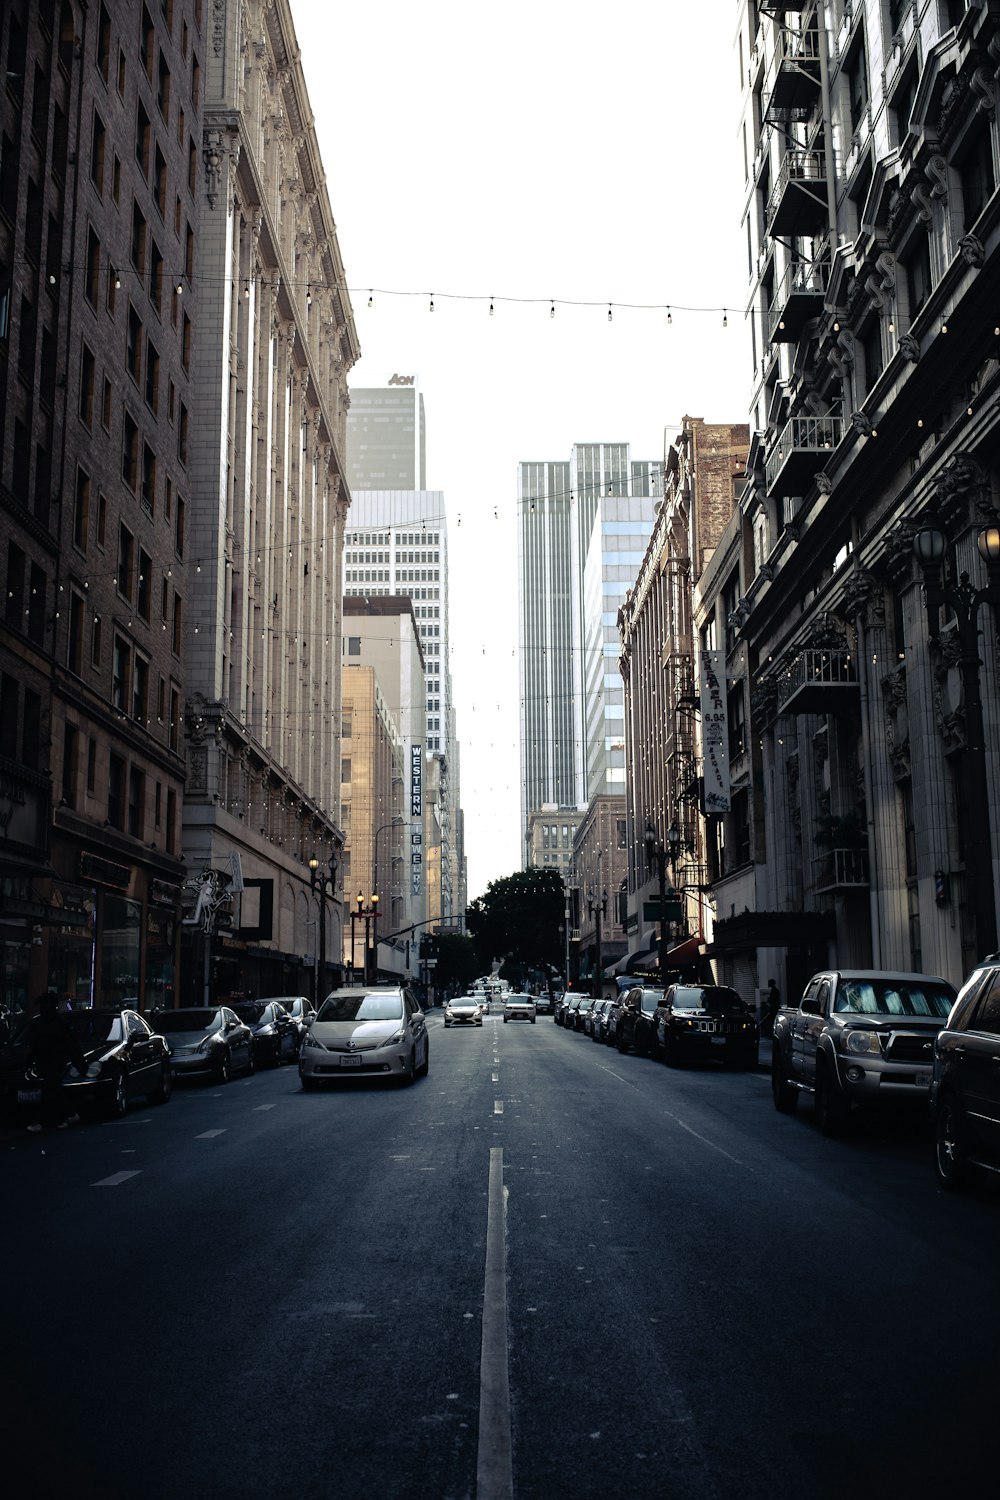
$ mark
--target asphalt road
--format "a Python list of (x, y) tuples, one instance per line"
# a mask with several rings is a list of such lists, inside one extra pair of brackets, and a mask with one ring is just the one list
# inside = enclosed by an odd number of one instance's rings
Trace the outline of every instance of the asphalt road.
[(432, 1012), (430, 1077), (407, 1088), (355, 1080), (331, 1092), (303, 1095), (292, 1067), (217, 1087), (185, 1086), (166, 1107), (131, 1109), (125, 1120), (36, 1135), (10, 1131), (0, 1136), (3, 1202), (2, 1468), (16, 1497), (336, 1497), (340, 1500), (529, 1500), (566, 1496), (692, 1500), (949, 1494), (997, 1470), (989, 1439), (1000, 1390), (999, 1189), (988, 1183), (958, 1198), (936, 1188), (927, 1140), (915, 1129), (873, 1121), (838, 1143), (819, 1136), (807, 1103), (793, 1119), (773, 1112), (766, 1073), (733, 1074), (621, 1056), (550, 1023), (444, 1030)]

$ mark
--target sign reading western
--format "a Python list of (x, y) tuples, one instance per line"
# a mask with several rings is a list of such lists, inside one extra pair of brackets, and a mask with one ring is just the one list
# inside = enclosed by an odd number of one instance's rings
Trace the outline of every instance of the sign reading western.
[(421, 745), (413, 744), (411, 748), (411, 816), (421, 816), (422, 812), (422, 749)]
[(700, 664), (700, 695), (704, 781), (703, 810), (706, 815), (728, 812), (731, 807), (727, 712), (724, 653), (717, 650), (702, 650)]

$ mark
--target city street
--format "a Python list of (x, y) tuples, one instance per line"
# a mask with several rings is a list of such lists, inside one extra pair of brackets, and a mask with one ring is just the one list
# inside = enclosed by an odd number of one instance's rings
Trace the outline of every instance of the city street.
[(792, 1119), (773, 1111), (767, 1074), (678, 1069), (597, 1046), (540, 1018), (538, 1023), (445, 1029), (432, 1011), (430, 1075), (407, 1088), (360, 1081), (306, 1096), (292, 1067), (217, 1086), (179, 1087), (168, 1107), (133, 1108), (124, 1120), (40, 1134), (4, 1131), (4, 1457), (16, 1496), (134, 1497), (313, 1496), (463, 1500), (467, 1497), (677, 1497), (689, 1500), (958, 1493), (981, 1472), (989, 1429), (982, 1419), (1000, 1394), (997, 1258), (1000, 1190), (988, 1183), (955, 1197), (936, 1188), (927, 1138), (894, 1123), (869, 1122), (843, 1142), (820, 1136), (807, 1101)]

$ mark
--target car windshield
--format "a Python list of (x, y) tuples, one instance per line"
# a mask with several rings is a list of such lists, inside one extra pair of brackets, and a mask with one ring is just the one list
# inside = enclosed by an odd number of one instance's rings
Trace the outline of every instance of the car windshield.
[(864, 978), (843, 978), (838, 985), (834, 1008), (836, 1012), (945, 1019), (948, 1015), (955, 998), (955, 992), (941, 981), (918, 979), (908, 980)]
[(263, 1017), (267, 1007), (262, 1002), (243, 1002), (231, 1006), (240, 1019), (250, 1024), (256, 1023)]
[(673, 991), (672, 1006), (674, 1010), (703, 1009), (714, 1011), (721, 1011), (744, 1008), (743, 1003), (736, 992), (725, 988), (712, 988), (697, 986), (678, 986)]
[(161, 1011), (156, 1013), (153, 1019), (154, 1029), (161, 1033), (200, 1033), (209, 1034), (221, 1029), (221, 1011), (205, 1008), (175, 1011)]
[(403, 1014), (402, 1000), (398, 994), (332, 994), (324, 1002), (316, 1018), (320, 1022), (342, 1022), (384, 1020), (400, 1020)]
[(124, 1038), (124, 1028), (122, 1018), (119, 1014), (96, 1010), (83, 1010), (69, 1013), (64, 1017), (76, 1035), (82, 1047), (87, 1050), (107, 1044), (111, 1045), (121, 1042)]
[(644, 990), (642, 993), (641, 1004), (642, 1010), (647, 1013), (653, 1013), (663, 998), (663, 993), (660, 991)]

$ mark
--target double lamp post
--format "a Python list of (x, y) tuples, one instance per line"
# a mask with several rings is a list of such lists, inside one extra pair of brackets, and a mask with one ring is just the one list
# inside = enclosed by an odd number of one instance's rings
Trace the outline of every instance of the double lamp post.
[(315, 853), (309, 858), (310, 882), (312, 890), (318, 894), (319, 920), (318, 962), (316, 978), (316, 993), (313, 1000), (317, 1005), (325, 997), (326, 987), (326, 901), (328, 893), (335, 899), (337, 867), (337, 855), (334, 849), (329, 855), (328, 870), (320, 870), (320, 860)]
[(651, 822), (647, 822), (644, 838), (648, 865), (656, 862), (658, 874), (659, 920), (658, 969), (662, 980), (666, 970), (666, 958), (668, 953), (666, 863), (670, 861), (672, 881), (676, 885), (676, 869), (680, 851), (681, 834), (675, 818), (668, 829), (665, 846), (658, 836)]

